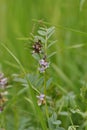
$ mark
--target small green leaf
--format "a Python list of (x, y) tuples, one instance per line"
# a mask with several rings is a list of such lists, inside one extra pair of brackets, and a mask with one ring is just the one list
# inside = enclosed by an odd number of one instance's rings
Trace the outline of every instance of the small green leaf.
[(48, 29), (47, 32), (47, 39), (48, 39), (53, 35), (55, 31), (55, 27), (52, 27)]
[(20, 90), (17, 94), (18, 96), (22, 94), (28, 90), (28, 87), (24, 87), (24, 88)]
[(25, 97), (25, 101), (26, 100), (31, 104), (33, 105), (33, 103), (29, 98)]
[(60, 115), (64, 116), (68, 116), (68, 112), (64, 111), (63, 111), (59, 113), (61, 114)]
[(55, 28), (56, 27), (51, 27), (47, 29), (47, 33), (48, 35), (53, 32), (54, 32)]
[(55, 52), (51, 53), (48, 57), (49, 58), (55, 55), (57, 53)]
[(74, 126), (69, 126), (68, 130), (76, 130), (76, 127)]
[(38, 30), (38, 34), (42, 36), (46, 36), (47, 34), (47, 32), (40, 30)]
[(14, 80), (15, 82), (19, 82), (24, 84), (28, 83), (27, 82), (25, 79), (17, 77), (15, 77)]
[(34, 39), (36, 41), (38, 41), (38, 39), (41, 40), (42, 43), (45, 43), (45, 39), (43, 37), (39, 36), (35, 36)]
[(54, 112), (51, 118), (53, 123), (55, 120), (56, 122), (57, 116), (56, 112)]
[(32, 55), (38, 62), (40, 59), (40, 58), (38, 54), (32, 54)]
[(37, 86), (42, 86), (44, 81), (44, 78), (42, 77), (37, 81), (36, 86), (39, 87)]
[(48, 88), (52, 82), (52, 78), (48, 79), (47, 83), (46, 84), (47, 89)]
[(38, 29), (46, 31), (46, 28), (42, 27), (41, 27)]
[(61, 127), (58, 127), (54, 130), (65, 130), (65, 129)]
[(86, 44), (75, 44), (77, 45), (73, 45), (69, 47), (68, 48), (68, 49), (79, 48), (84, 46)]
[(52, 42), (48, 45), (48, 49), (49, 48), (58, 41), (56, 40)]
[(47, 38), (48, 39), (53, 35), (55, 31), (54, 31), (50, 33)]
[(57, 120), (52, 123), (55, 125), (60, 125), (61, 123), (61, 121), (59, 120)]

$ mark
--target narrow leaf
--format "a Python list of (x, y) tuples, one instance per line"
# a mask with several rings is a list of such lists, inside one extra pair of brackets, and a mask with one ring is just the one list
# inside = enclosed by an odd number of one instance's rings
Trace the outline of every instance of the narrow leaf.
[(32, 54), (32, 55), (38, 62), (40, 59), (40, 58), (38, 54)]
[(47, 32), (40, 30), (39, 29), (38, 34), (40, 34), (42, 36), (46, 36), (47, 34)]
[(68, 49), (77, 48), (83, 47), (85, 44), (76, 44), (78, 45), (73, 45), (69, 47), (68, 48)]
[(55, 55), (57, 53), (55, 52), (51, 53), (48, 57), (49, 58)]
[(55, 28), (56, 27), (51, 27), (47, 29), (47, 33), (48, 35), (53, 32), (54, 32)]
[(72, 87), (74, 86), (72, 82), (69, 78), (70, 77), (66, 77), (68, 76), (58, 67), (58, 65), (53, 64), (53, 68), (56, 72), (68, 85)]
[(48, 88), (52, 82), (52, 78), (51, 78), (47, 81), (46, 86)]
[(49, 48), (58, 41), (56, 40), (52, 42), (48, 45), (48, 49)]
[(47, 38), (49, 39), (54, 33), (55, 31), (54, 29), (48, 36)]

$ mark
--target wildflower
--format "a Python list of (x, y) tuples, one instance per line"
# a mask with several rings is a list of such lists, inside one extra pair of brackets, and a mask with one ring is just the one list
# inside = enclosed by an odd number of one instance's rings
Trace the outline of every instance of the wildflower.
[(39, 69), (40, 73), (44, 73), (45, 72), (45, 68), (44, 67), (40, 67)]
[(7, 78), (3, 78), (2, 80), (1, 78), (0, 84), (2, 85), (6, 85), (7, 83)]
[(41, 95), (37, 96), (38, 100), (38, 106), (42, 106), (41, 105), (46, 103), (45, 99), (45, 95), (43, 94), (39, 94)]
[(0, 111), (1, 113), (4, 109), (4, 106), (6, 102), (8, 100), (5, 96), (9, 93), (8, 92), (4, 90), (6, 90), (6, 85), (7, 87), (8, 80), (4, 75), (3, 73), (0, 73)]
[(5, 78), (3, 73), (0, 73), (0, 88), (3, 89), (6, 87), (8, 80), (7, 82), (7, 78)]
[(47, 62), (43, 59), (42, 58), (39, 62), (40, 66), (43, 66), (45, 69), (49, 67), (49, 63)]
[(48, 63), (45, 59), (41, 59), (39, 62), (40, 66), (39, 71), (42, 73), (46, 72), (45, 71), (49, 66), (49, 61)]
[(32, 47), (33, 51), (32, 53), (38, 53), (38, 54), (42, 52), (42, 48), (41, 41), (39, 39), (37, 43), (36, 41)]

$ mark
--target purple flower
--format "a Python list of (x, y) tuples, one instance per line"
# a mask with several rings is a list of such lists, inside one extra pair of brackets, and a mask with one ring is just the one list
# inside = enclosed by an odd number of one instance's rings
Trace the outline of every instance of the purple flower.
[(5, 78), (3, 73), (0, 73), (0, 111), (1, 113), (4, 109), (4, 106), (6, 102), (7, 101), (9, 100), (5, 97), (8, 93), (9, 92), (5, 91), (6, 85), (7, 87), (8, 79), (6, 77)]
[(2, 85), (6, 85), (7, 83), (7, 78), (3, 78), (2, 80), (1, 78), (0, 84)]
[(46, 72), (45, 71), (49, 66), (49, 61), (48, 63), (45, 59), (41, 59), (39, 62), (40, 66), (39, 71), (42, 73)]
[(44, 67), (40, 67), (42, 68), (39, 68), (40, 73), (44, 73), (45, 72), (45, 68)]
[(43, 94), (39, 94), (41, 95), (37, 96), (38, 100), (38, 106), (42, 106), (41, 105), (46, 103), (45, 99), (45, 95)]
[(8, 79), (4, 77), (4, 74), (2, 73), (0, 73), (0, 88), (3, 89), (5, 88), (8, 82)]
[(43, 59), (42, 58), (39, 62), (40, 66), (44, 66), (42, 67), (47, 68), (49, 67), (49, 63), (47, 62)]

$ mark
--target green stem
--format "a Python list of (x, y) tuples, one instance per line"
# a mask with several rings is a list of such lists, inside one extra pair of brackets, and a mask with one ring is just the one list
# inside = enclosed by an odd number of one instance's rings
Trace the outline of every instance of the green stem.
[(59, 108), (58, 114), (61, 112), (64, 104), (64, 102), (63, 100)]
[[(44, 77), (44, 88), (45, 100), (46, 101), (45, 106), (46, 115), (48, 124), (49, 127), (49, 115), (47, 103), (46, 98), (47, 93), (46, 86), (46, 72), (45, 70)], [(47, 35), (45, 38), (46, 42), (45, 40), (44, 52), (44, 55), (47, 56)], [(50, 130), (50, 127), (49, 128)]]
[(3, 113), (4, 112), (0, 113), (0, 128), (4, 128), (4, 122)]
[(44, 74), (44, 89), (45, 99), (46, 103), (45, 104), (45, 108), (46, 112), (47, 120), (49, 119), (49, 115), (48, 110), (46, 98), (47, 93), (46, 88), (46, 71)]
[(60, 85), (56, 83), (55, 84), (64, 94), (68, 94), (68, 92)]
[(71, 115), (68, 111), (68, 116), (70, 120), (72, 126), (74, 126), (71, 116)]

